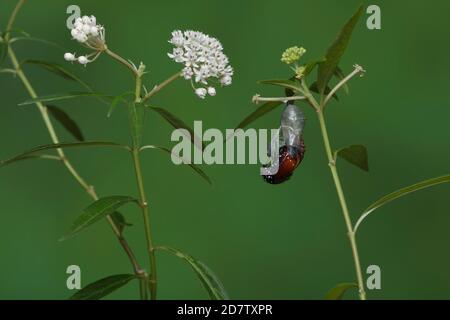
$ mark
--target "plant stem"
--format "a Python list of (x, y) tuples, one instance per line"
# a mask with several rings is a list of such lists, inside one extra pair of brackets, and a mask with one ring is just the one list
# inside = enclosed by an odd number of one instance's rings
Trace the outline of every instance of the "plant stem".
[[(318, 103), (309, 90), (307, 85), (304, 79), (302, 79), (302, 86), (304, 90), (304, 93), (312, 107), (314, 108), (317, 114), (319, 122), (324, 145), (329, 165), (339, 200), (343, 214), (347, 230), (347, 234), (349, 239), (352, 252), (359, 291), (359, 296), (361, 300), (366, 300), (366, 295), (364, 285), (364, 280), (362, 274), (361, 265), (356, 242), (355, 234), (349, 212), (342, 186), (338, 173), (335, 160), (333, 156), (332, 150), (326, 125), (324, 115), (324, 108), (325, 104), (322, 99), (320, 104)], [(337, 85), (342, 87), (343, 83), (342, 82)], [(361, 72), (362, 69), (357, 72)], [(346, 78), (350, 79), (351, 77)]]
[(114, 59), (127, 67), (134, 74), (136, 78), (140, 78), (136, 68), (130, 63), (119, 55), (111, 51), (110, 49), (106, 48), (104, 52)]
[(280, 97), (261, 97), (261, 96), (257, 94), (252, 98), (252, 102), (257, 104), (260, 102), (285, 102), (290, 101), (305, 100), (308, 99), (304, 96), (300, 96)]
[(165, 87), (177, 79), (181, 76), (182, 72), (180, 72), (182, 71), (178, 72), (167, 79), (160, 84), (155, 86), (150, 92), (146, 94), (142, 101), (143, 102), (147, 101), (149, 99)]
[(5, 43), (7, 44), (9, 41), (11, 37), (12, 28), (18, 13), (23, 5), (25, 4), (26, 0), (19, 0), (12, 13), (8, 21), (6, 28)]
[(325, 99), (322, 105), (323, 105), (323, 108), (325, 108), (325, 106), (328, 102), (341, 87), (343, 86), (356, 75), (360, 73), (362, 73), (362, 75), (365, 71), (362, 67), (356, 64), (354, 66), (354, 70), (337, 84), (328, 94)]
[[(157, 271), (156, 258), (151, 229), (149, 209), (145, 191), (140, 158), (140, 147), (138, 141), (133, 141), (132, 155), (140, 200), (140, 206), (142, 210), (144, 223), (145, 232), (147, 243), (147, 248), (151, 270), (149, 282), (151, 298), (152, 300), (156, 300), (157, 288)], [(142, 82), (141, 77), (139, 74), (136, 78), (135, 95), (135, 102), (128, 107), (135, 109), (134, 114), (136, 111), (136, 104), (141, 103), (141, 94)]]
[(151, 269), (149, 283), (150, 288), (151, 292), (151, 299), (154, 300), (156, 299), (157, 287), (157, 272), (155, 250), (153, 242), (151, 229), (150, 218), (148, 203), (146, 197), (143, 179), (142, 176), (142, 171), (139, 154), (139, 148), (133, 148), (132, 154), (134, 166), (139, 192), (140, 201), (139, 203), (142, 210), (145, 232), (147, 243), (147, 248), (149, 256), (149, 260)]
[[(127, 255), (132, 265), (135, 274), (140, 277), (144, 272), (141, 268), (130, 246), (111, 217), (107, 215), (107, 220), (123, 249)], [(85, 191), (95, 200), (99, 199), (93, 186), (88, 184), (80, 175), (69, 160), (62, 149), (56, 149), (58, 155), (66, 168)], [(29, 94), (31, 98), (37, 98), (38, 96), (25, 74), (22, 70), (15, 54), (11, 46), (8, 46), (8, 55), (17, 75), (22, 82)], [(51, 138), (51, 139), (54, 144), (58, 144), (59, 140), (51, 120), (48, 113), (47, 107), (40, 102), (37, 102), (36, 104)], [(10, 33), (16, 17), (20, 9), (26, 0), (20, 0), (16, 6), (9, 20), (7, 28), (7, 36), (5, 36), (5, 42), (7, 43), (10, 38)]]
[(355, 234), (353, 230), (352, 223), (347, 205), (335, 162), (333, 156), (325, 121), (323, 113), (320, 109), (317, 112), (319, 121), (325, 149), (329, 163), (329, 165), (332, 175), (336, 189), (343, 214), (352, 251), (355, 267), (357, 279), (359, 290), (359, 295), (361, 300), (366, 300), (366, 295), (364, 287), (364, 282), (362, 274), (360, 261), (355, 237)]

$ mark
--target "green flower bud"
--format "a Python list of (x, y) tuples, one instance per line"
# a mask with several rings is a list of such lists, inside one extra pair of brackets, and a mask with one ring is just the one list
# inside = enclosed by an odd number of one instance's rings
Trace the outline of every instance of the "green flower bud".
[(304, 66), (298, 66), (294, 69), (296, 76), (294, 76), (298, 79), (301, 79), (304, 75), (304, 71), (305, 73), (306, 67)]
[(303, 55), (306, 51), (303, 47), (299, 47), (295, 46), (287, 49), (283, 52), (281, 59), (281, 61), (289, 65), (290, 64), (297, 62)]

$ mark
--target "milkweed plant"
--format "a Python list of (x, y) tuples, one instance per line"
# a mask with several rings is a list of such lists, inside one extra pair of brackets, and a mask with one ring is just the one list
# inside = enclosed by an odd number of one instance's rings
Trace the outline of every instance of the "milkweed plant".
[[(297, 46), (286, 49), (282, 55), (281, 62), (289, 66), (293, 74), (287, 79), (260, 80), (260, 83), (282, 87), (285, 91), (285, 95), (281, 97), (263, 97), (259, 94), (254, 95), (253, 102), (257, 104), (264, 103), (237, 126), (240, 127), (246, 126), (256, 119), (276, 109), (282, 104), (286, 104), (281, 120), (281, 130), (286, 115), (292, 114), (293, 107), (297, 108), (296, 115), (290, 120), (292, 124), (285, 138), (296, 132), (301, 134), (297, 139), (298, 154), (292, 153), (287, 157), (281, 148), (290, 147), (288, 139), (280, 149), (280, 168), (288, 169), (292, 172), (303, 158), (304, 147), (301, 135), (304, 129), (301, 109), (293, 104), (296, 103), (305, 105), (313, 110), (317, 117), (327, 159), (327, 165), (331, 173), (342, 212), (354, 262), (355, 274), (355, 280), (339, 284), (332, 288), (326, 295), (326, 299), (340, 299), (348, 289), (358, 288), (360, 300), (366, 300), (365, 284), (358, 249), (356, 235), (359, 228), (369, 215), (379, 208), (396, 199), (421, 189), (450, 181), (450, 175), (443, 176), (420, 182), (393, 192), (377, 200), (361, 213), (360, 217), (353, 223), (345, 194), (338, 172), (338, 160), (343, 159), (365, 171), (369, 171), (367, 148), (362, 145), (354, 145), (336, 149), (332, 147), (325, 119), (326, 109), (332, 100), (338, 100), (337, 93), (341, 91), (349, 92), (348, 82), (356, 76), (362, 77), (366, 72), (362, 66), (355, 64), (347, 76), (340, 67), (340, 61), (349, 43), (354, 29), (363, 13), (362, 5), (351, 18), (345, 24), (323, 58), (304, 62), (304, 57), (307, 53), (305, 48)], [(286, 170), (274, 176), (264, 178), (271, 183), (285, 182)], [(288, 162), (283, 167), (283, 161)], [(312, 72), (317, 69), (317, 73)]]
[[(71, 37), (77, 44), (77, 48), (62, 55), (65, 61), (87, 67), (102, 56), (108, 56), (125, 67), (133, 76), (135, 85), (132, 91), (114, 96), (101, 94), (95, 91), (83, 81), (68, 71), (64, 66), (44, 61), (26, 60), (20, 64), (13, 47), (18, 40), (37, 40), (22, 32), (15, 30), (14, 25), (16, 16), (27, 0), (20, 0), (11, 15), (7, 26), (1, 37), (3, 62), (8, 56), (11, 68), (2, 68), (1, 73), (11, 73), (19, 78), (27, 90), (31, 98), (21, 105), (36, 105), (51, 137), (51, 144), (43, 145), (1, 162), (1, 167), (21, 160), (38, 158), (61, 161), (68, 171), (93, 200), (93, 201), (73, 223), (69, 230), (60, 240), (66, 240), (76, 235), (93, 224), (103, 219), (107, 220), (132, 266), (134, 272), (109, 276), (88, 285), (74, 294), (70, 299), (99, 299), (118, 289), (132, 280), (139, 281), (139, 295), (142, 300), (157, 299), (157, 251), (164, 251), (184, 260), (193, 270), (206, 290), (211, 299), (227, 299), (227, 294), (218, 278), (204, 263), (173, 247), (156, 245), (152, 235), (152, 229), (150, 217), (150, 204), (147, 198), (140, 156), (143, 151), (151, 149), (158, 149), (173, 156), (171, 150), (165, 147), (144, 144), (142, 140), (144, 125), (144, 118), (147, 111), (154, 111), (176, 128), (189, 130), (180, 119), (165, 109), (150, 106), (151, 99), (157, 94), (178, 79), (187, 80), (196, 96), (202, 99), (215, 96), (217, 88), (232, 85), (233, 70), (220, 42), (215, 38), (198, 31), (174, 31), (169, 42), (174, 47), (167, 57), (182, 65), (180, 70), (148, 91), (143, 82), (147, 66), (141, 62), (138, 66), (114, 52), (108, 45), (105, 26), (101, 25), (95, 16), (84, 16), (76, 18), (69, 32)], [(139, 193), (137, 197), (118, 195), (99, 197), (94, 187), (83, 178), (63, 150), (76, 147), (111, 147), (128, 152), (131, 156), (131, 164), (134, 169), (137, 187)], [(66, 112), (52, 104), (56, 101), (87, 96), (95, 98), (101, 102), (110, 105), (109, 116), (118, 105), (125, 105), (128, 111), (131, 141), (130, 145), (101, 141), (86, 141), (77, 125)], [(47, 96), (39, 96), (22, 68), (27, 64), (38, 65), (67, 79), (76, 81), (85, 87), (87, 91)], [(119, 209), (128, 204), (137, 205), (142, 212), (148, 259), (148, 269), (139, 261), (125, 236), (125, 229), (129, 225)], [(61, 143), (53, 124), (54, 120), (58, 121), (79, 141), (66, 143)], [(210, 178), (199, 168), (192, 164), (188, 164), (204, 179), (210, 184)], [(23, 33), (24, 37), (12, 37), (16, 32)], [(44, 153), (56, 149), (56, 155)], [(81, 49), (84, 54), (76, 54)]]
[[(14, 44), (20, 41), (33, 40), (49, 43), (45, 40), (32, 37), (28, 34), (15, 28), (15, 19), (27, 0), (19, 0), (0, 38), (0, 73), (11, 74), (21, 81), (30, 97), (20, 105), (35, 105), (38, 110), (50, 137), (51, 143), (39, 146), (1, 162), (0, 167), (23, 160), (38, 159), (56, 160), (62, 163), (69, 173), (93, 200), (76, 219), (69, 230), (60, 240), (67, 240), (97, 222), (106, 219), (132, 266), (132, 272), (107, 276), (86, 286), (74, 294), (70, 299), (101, 299), (131, 281), (139, 282), (139, 296), (141, 300), (156, 299), (158, 290), (157, 252), (164, 251), (184, 260), (196, 274), (211, 299), (228, 299), (227, 294), (218, 278), (204, 263), (173, 247), (157, 245), (152, 237), (151, 206), (147, 197), (140, 156), (143, 151), (154, 149), (173, 155), (167, 147), (146, 144), (143, 140), (144, 120), (146, 112), (153, 112), (176, 128), (193, 132), (184, 122), (165, 109), (152, 106), (151, 102), (153, 97), (179, 79), (187, 81), (194, 95), (201, 99), (214, 98), (219, 88), (231, 85), (234, 72), (220, 42), (213, 37), (197, 31), (174, 31), (169, 40), (172, 50), (167, 54), (168, 58), (181, 65), (179, 71), (148, 90), (145, 85), (146, 65), (142, 62), (136, 64), (118, 54), (108, 45), (106, 29), (94, 15), (77, 17), (67, 34), (74, 40), (74, 48), (61, 55), (61, 60), (89, 69), (89, 65), (104, 56), (124, 66), (124, 70), (133, 76), (134, 84), (130, 91), (114, 95), (107, 95), (96, 92), (91, 86), (66, 69), (64, 65), (32, 59), (19, 60), (14, 49)], [(339, 284), (327, 293), (326, 299), (340, 299), (348, 289), (356, 287), (362, 300), (366, 299), (365, 285), (358, 250), (356, 235), (361, 225), (371, 213), (391, 201), (418, 190), (450, 181), (450, 175), (440, 177), (417, 183), (384, 196), (371, 205), (353, 222), (338, 171), (338, 159), (345, 160), (368, 172), (368, 156), (366, 148), (361, 144), (337, 149), (332, 147), (325, 120), (326, 109), (342, 90), (348, 93), (348, 82), (357, 76), (363, 76), (366, 70), (356, 63), (347, 75), (340, 66), (341, 59), (348, 45), (353, 31), (364, 10), (360, 7), (345, 25), (322, 58), (306, 62), (307, 50), (300, 46), (289, 47), (281, 56), (281, 62), (287, 65), (292, 74), (287, 79), (259, 81), (263, 84), (279, 86), (285, 90), (285, 95), (278, 97), (264, 97), (258, 94), (253, 97), (253, 103), (262, 104), (237, 127), (244, 128), (258, 118), (285, 105), (280, 122), (281, 142), (278, 173), (263, 177), (265, 181), (274, 184), (283, 183), (290, 178), (304, 157), (306, 143), (303, 139), (304, 117), (301, 105), (312, 108), (319, 122), (329, 168), (336, 190), (343, 216), (354, 262), (355, 280)], [(121, 195), (99, 196), (95, 188), (81, 174), (65, 153), (64, 149), (82, 147), (109, 147), (130, 153), (138, 192), (137, 196)], [(63, 110), (53, 105), (56, 101), (89, 96), (109, 106), (108, 117), (119, 105), (127, 108), (131, 140), (129, 145), (122, 145), (114, 142), (85, 140), (81, 130), (74, 120)], [(85, 91), (45, 96), (39, 96), (24, 70), (25, 65), (34, 65), (78, 83), (84, 87)], [(121, 212), (127, 204), (137, 206), (142, 215), (148, 261), (139, 262), (125, 234), (129, 224)], [(75, 137), (75, 142), (61, 142), (54, 124), (56, 120)], [(199, 175), (209, 183), (209, 178), (202, 170), (193, 164), (187, 163)]]

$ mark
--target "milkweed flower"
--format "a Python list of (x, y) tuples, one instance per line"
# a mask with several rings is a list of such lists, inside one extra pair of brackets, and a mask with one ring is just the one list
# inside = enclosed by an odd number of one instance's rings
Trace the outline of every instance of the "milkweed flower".
[[(91, 15), (92, 16), (88, 16), (78, 17), (75, 21), (73, 27), (70, 31), (72, 38), (80, 43), (84, 46), (89, 49), (94, 50), (94, 52), (90, 54), (77, 57), (72, 53), (65, 53), (63, 58), (67, 61), (72, 62), (76, 61), (81, 64), (86, 66), (89, 63), (95, 60), (101, 53), (107, 49), (106, 45), (105, 36), (105, 28), (97, 23), (97, 20), (95, 16)], [(93, 55), (94, 57), (90, 59)]]
[(281, 61), (287, 64), (292, 64), (296, 62), (305, 54), (306, 50), (302, 47), (300, 47), (294, 46), (287, 49), (283, 52), (281, 59)]
[[(215, 38), (207, 35), (201, 32), (188, 30), (183, 32), (179, 30), (172, 31), (172, 37), (169, 41), (174, 47), (172, 52), (167, 55), (174, 61), (184, 65), (181, 74), (184, 79), (190, 80), (196, 93), (200, 98), (204, 99), (208, 93), (212, 97), (216, 94), (215, 88), (210, 84), (215, 82), (220, 85), (225, 86), (231, 85), (234, 72), (232, 67), (229, 64), (229, 59), (223, 52), (222, 44)], [(196, 84), (202, 86), (197, 89)]]

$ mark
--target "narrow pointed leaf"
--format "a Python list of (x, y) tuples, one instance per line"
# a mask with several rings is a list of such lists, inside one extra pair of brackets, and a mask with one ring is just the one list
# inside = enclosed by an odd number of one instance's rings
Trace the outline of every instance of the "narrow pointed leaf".
[(120, 102), (123, 102), (127, 104), (129, 102), (124, 98), (128, 95), (133, 95), (135, 94), (131, 92), (127, 92), (113, 98), (112, 102), (111, 102), (109, 110), (107, 115), (108, 119), (112, 114), (115, 109)]
[(124, 148), (128, 150), (128, 147), (126, 146), (111, 142), (93, 141), (86, 141), (82, 142), (64, 143), (44, 145), (36, 147), (28, 151), (24, 152), (9, 159), (0, 162), (0, 167), (13, 163), (17, 161), (26, 159), (32, 156), (37, 156), (38, 153), (46, 150), (57, 149), (71, 148), (82, 147), (93, 147), (98, 146), (117, 147)]
[(47, 109), (54, 118), (62, 125), (63, 125), (66, 130), (71, 133), (73, 137), (79, 141), (84, 141), (84, 137), (81, 131), (81, 130), (77, 124), (66, 112), (59, 108), (55, 106), (50, 105), (46, 105)]
[(326, 294), (325, 299), (328, 300), (341, 300), (344, 294), (350, 289), (358, 288), (358, 285), (355, 283), (343, 283), (339, 284), (333, 288)]
[(125, 218), (120, 212), (116, 211), (110, 215), (115, 224), (118, 228), (121, 234), (123, 233), (124, 228), (128, 226), (132, 226), (132, 224), (128, 223)]
[(119, 208), (126, 204), (134, 202), (135, 203), (139, 202), (134, 198), (126, 196), (110, 196), (108, 197), (101, 198), (90, 205), (84, 209), (84, 213), (77, 218), (72, 225), (68, 233), (61, 238), (60, 241), (63, 241), (77, 234), (89, 226), (105, 217), (114, 213)]
[(198, 148), (198, 149), (203, 150), (205, 146), (204, 146), (203, 142), (198, 145), (199, 143), (195, 141), (201, 141), (201, 139), (197, 137), (196, 139), (196, 136), (193, 130), (183, 121), (173, 114), (168, 111), (168, 110), (158, 107), (146, 106), (157, 113), (176, 129), (183, 129), (188, 130), (189, 134), (188, 138), (190, 138), (192, 142), (192, 144)]
[(302, 92), (302, 89), (298, 82), (292, 81), (293, 80), (276, 79), (273, 79), (269, 80), (264, 80), (258, 81), (258, 83), (279, 86), (293, 90), (295, 91), (293, 92)]
[(113, 275), (94, 282), (81, 289), (68, 299), (71, 300), (97, 300), (102, 298), (117, 290), (125, 285), (130, 281), (136, 278), (136, 276), (131, 274), (121, 274), (117, 275)]
[(320, 59), (312, 61), (306, 64), (304, 73), (304, 77), (306, 77), (321, 63), (325, 62), (327, 60), (324, 58), (322, 59)]
[(353, 145), (348, 147), (340, 149), (335, 152), (335, 162), (338, 156), (344, 159), (350, 163), (356, 166), (365, 171), (369, 171), (368, 158), (367, 150), (365, 146), (361, 145)]
[(65, 52), (66, 51), (65, 48), (64, 48), (56, 43), (48, 40), (36, 37), (28, 36), (30, 35), (26, 35), (22, 37), (15, 37), (10, 40), (10, 42), (11, 44), (17, 42), (24, 41), (28, 41), (42, 43), (47, 45), (52, 46), (61, 50)]
[(102, 97), (113, 98), (109, 95), (103, 94), (104, 93), (92, 92), (71, 92), (63, 94), (58, 94), (43, 96), (27, 100), (19, 104), (19, 106), (31, 105), (39, 102), (43, 103), (55, 101), (65, 100), (77, 98), (82, 97), (92, 97), (97, 98)]
[(35, 65), (40, 67), (67, 80), (73, 81), (78, 83), (90, 91), (93, 91), (92, 88), (78, 77), (64, 68), (64, 67), (58, 64), (44, 61), (36, 60), (25, 60), (22, 64), (22, 65), (27, 64)]
[(274, 110), (283, 103), (281, 102), (276, 101), (274, 102), (268, 102), (263, 104), (248, 116), (240, 123), (236, 126), (236, 129), (242, 129), (248, 126), (248, 125), (264, 115)]
[[(33, 154), (31, 155), (25, 156), (20, 158), (13, 162), (17, 162), (25, 160), (31, 160), (35, 159), (40, 160), (40, 159), (49, 160), (61, 161), (60, 157), (54, 155), (42, 154)], [(0, 167), (3, 165), (1, 161), (0, 163)]]
[(320, 94), (323, 94), (335, 70), (338, 66), (341, 59), (347, 47), (351, 37), (353, 31), (358, 21), (363, 13), (363, 6), (360, 6), (356, 12), (344, 26), (340, 32), (335, 40), (329, 48), (326, 54), (326, 61), (319, 65), (317, 83)]
[(381, 198), (375, 202), (365, 210), (356, 223), (354, 228), (354, 232), (356, 232), (361, 223), (373, 212), (377, 209), (389, 203), (394, 200), (407, 195), (414, 192), (437, 185), (445, 183), (450, 182), (450, 175), (447, 175), (439, 177), (423, 181), (412, 185), (398, 190), (387, 195)]
[(228, 295), (218, 277), (204, 264), (202, 262), (198, 261), (191, 256), (176, 249), (171, 247), (164, 246), (156, 248), (170, 253), (184, 260), (189, 264), (196, 274), (203, 286), (207, 292), (211, 300), (227, 300), (229, 299)]
[[(198, 174), (209, 184), (212, 185), (212, 181), (211, 180), (206, 173), (197, 166), (195, 164), (189, 163), (185, 163), (188, 165)], [(141, 147), (141, 150), (150, 149), (154, 149), (163, 151), (171, 155), (172, 155), (172, 151), (170, 149), (163, 147), (152, 145), (148, 145)], [(177, 155), (176, 156), (179, 158)]]

